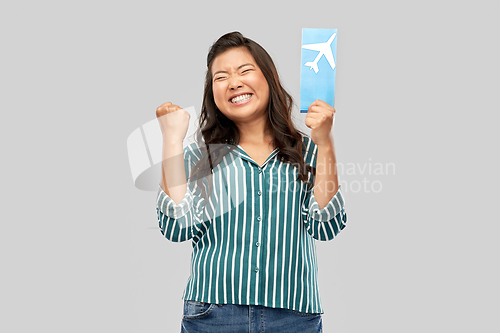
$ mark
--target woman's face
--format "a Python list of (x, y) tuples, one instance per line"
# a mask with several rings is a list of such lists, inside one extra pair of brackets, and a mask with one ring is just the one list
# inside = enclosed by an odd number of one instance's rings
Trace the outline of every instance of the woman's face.
[(233, 48), (217, 56), (214, 60), (211, 67), (213, 84), (213, 93), (216, 105), (221, 112), (235, 123), (247, 123), (262, 117), (267, 118), (267, 108), (269, 101), (269, 86), (262, 72), (256, 63), (253, 57), (245, 47)]

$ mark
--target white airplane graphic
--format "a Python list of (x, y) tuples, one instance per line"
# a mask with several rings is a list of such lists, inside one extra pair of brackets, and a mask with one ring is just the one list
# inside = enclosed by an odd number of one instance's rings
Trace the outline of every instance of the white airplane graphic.
[(335, 68), (335, 63), (332, 52), (331, 47), (332, 42), (336, 36), (335, 32), (328, 40), (328, 41), (324, 43), (320, 43), (304, 45), (301, 47), (303, 48), (316, 51), (319, 51), (319, 53), (313, 62), (306, 62), (305, 65), (310, 67), (310, 69), (314, 69), (315, 73), (318, 73), (319, 69), (317, 64), (321, 57), (324, 55), (328, 61), (333, 71)]

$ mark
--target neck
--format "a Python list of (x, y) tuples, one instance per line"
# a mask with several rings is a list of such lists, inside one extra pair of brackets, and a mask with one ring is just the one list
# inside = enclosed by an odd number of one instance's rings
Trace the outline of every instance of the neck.
[(261, 119), (251, 123), (236, 124), (240, 135), (240, 143), (250, 143), (257, 144), (268, 143), (273, 140), (273, 135), (271, 129), (267, 127), (267, 119)]

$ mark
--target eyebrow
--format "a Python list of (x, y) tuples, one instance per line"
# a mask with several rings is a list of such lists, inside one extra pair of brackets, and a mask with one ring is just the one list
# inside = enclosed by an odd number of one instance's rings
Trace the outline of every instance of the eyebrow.
[[(238, 70), (245, 66), (251, 66), (255, 67), (254, 65), (250, 63), (248, 63), (240, 65), (237, 69)], [(219, 73), (227, 73), (227, 71), (218, 71), (214, 73), (213, 76), (214, 76)]]

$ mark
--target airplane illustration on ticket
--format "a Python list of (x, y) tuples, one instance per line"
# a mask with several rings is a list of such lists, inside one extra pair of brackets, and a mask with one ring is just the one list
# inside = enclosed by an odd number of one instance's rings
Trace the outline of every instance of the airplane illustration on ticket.
[(320, 72), (317, 64), (321, 57), (325, 56), (333, 71), (335, 68), (335, 61), (332, 52), (331, 45), (336, 36), (336, 33), (332, 33), (334, 34), (329, 38), (327, 42), (321, 43), (303, 45), (302, 48), (319, 52), (314, 61), (305, 63), (305, 66), (309, 66), (311, 70), (312, 68), (316, 73)]

